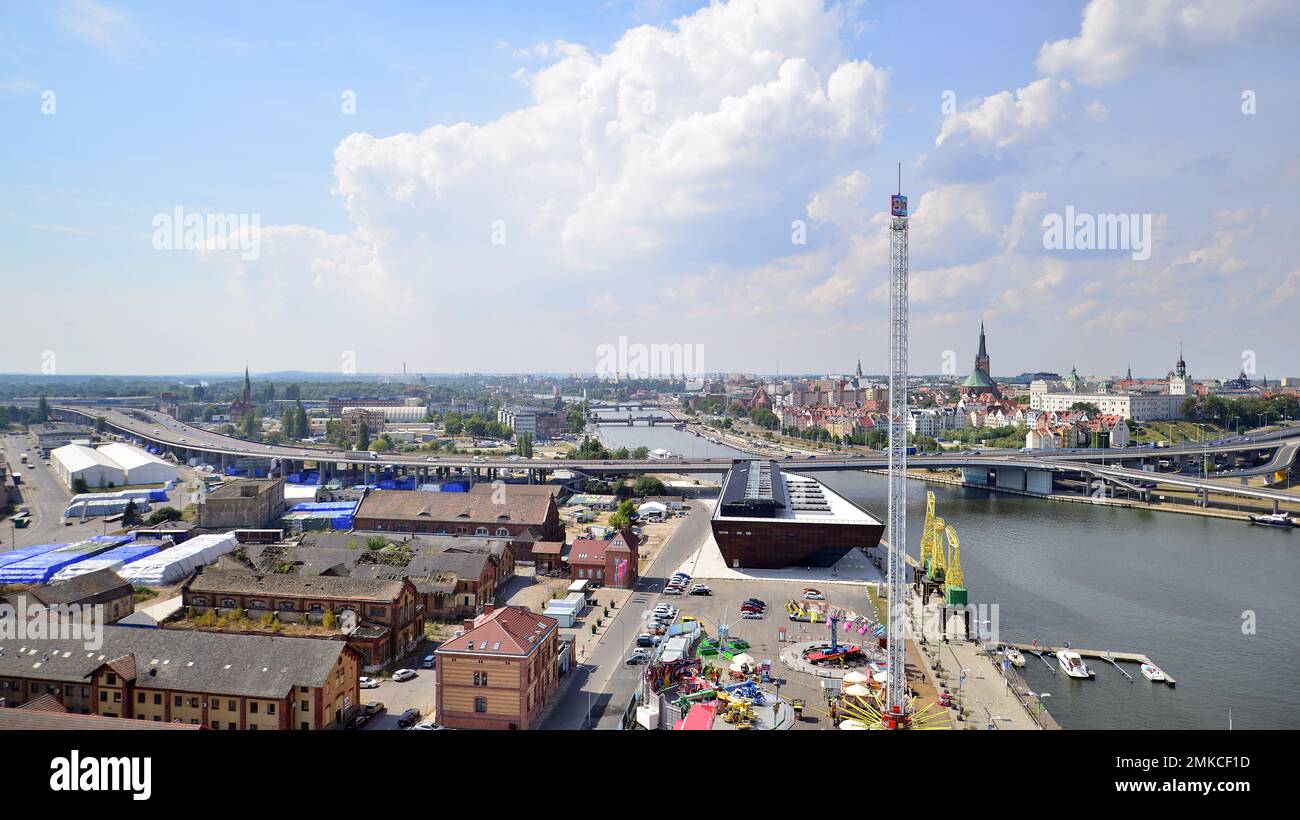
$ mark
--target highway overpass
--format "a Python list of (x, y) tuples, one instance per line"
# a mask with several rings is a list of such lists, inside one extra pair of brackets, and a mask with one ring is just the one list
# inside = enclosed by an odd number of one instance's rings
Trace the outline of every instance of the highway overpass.
[[(284, 474), (297, 472), (308, 462), (324, 465), (330, 475), (346, 464), (367, 480), (377, 469), (388, 468), (421, 476), (443, 476), (462, 469), (476, 478), (492, 479), (507, 471), (528, 471), (531, 480), (562, 469), (590, 476), (646, 473), (719, 474), (730, 468), (732, 458), (594, 460), (590, 459), (517, 459), (463, 455), (384, 454), (291, 445), (269, 445), (250, 442), (187, 425), (158, 412), (60, 404), (51, 409), (88, 422), (102, 415), (108, 427), (174, 453), (182, 462), (196, 456), (221, 468), (240, 459), (278, 460)], [(1240, 478), (1289, 468), (1300, 445), (1300, 427), (1212, 444), (1156, 448), (1129, 448), (1112, 450), (1018, 452), (1011, 450), (919, 454), (908, 458), (913, 469), (960, 469), (969, 483), (1025, 492), (1050, 492), (1058, 479), (1103, 482), (1145, 495), (1150, 487), (1169, 486), (1279, 503), (1300, 504), (1300, 494), (1173, 472), (1153, 472), (1140, 468), (1168, 461), (1198, 466), (1205, 454), (1245, 453), (1255, 458), (1272, 453), (1266, 463), (1230, 474)], [(780, 459), (783, 469), (802, 472), (887, 469), (888, 459), (885, 453), (872, 452), (838, 457), (793, 457)], [(775, 458), (769, 454), (751, 450), (751, 457)]]

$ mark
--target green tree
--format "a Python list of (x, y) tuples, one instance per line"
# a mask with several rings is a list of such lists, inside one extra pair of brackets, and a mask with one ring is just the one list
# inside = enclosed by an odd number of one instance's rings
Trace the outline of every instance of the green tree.
[(1095, 415), (1101, 413), (1100, 409), (1095, 403), (1079, 401), (1071, 404), (1070, 409), (1074, 411), (1082, 412)]
[(124, 511), (121, 519), (124, 526), (129, 526), (138, 524), (140, 518), (135, 499), (130, 499)]
[(73, 492), (76, 494), (84, 494), (89, 492), (89, 487), (85, 478), (81, 476), (78, 476), (73, 479), (72, 486)]
[(50, 411), (48, 401), (43, 393), (39, 399), (36, 411), (36, 421), (40, 423), (44, 423), (48, 421)]
[(97, 433), (102, 434), (106, 432), (107, 426), (106, 418), (103, 416), (96, 416), (94, 424), (94, 428)]
[(666, 490), (665, 486), (661, 480), (655, 477), (643, 475), (638, 478), (634, 485), (634, 493), (639, 496), (643, 497), (649, 495), (661, 495), (665, 494)]
[(307, 414), (300, 400), (297, 400), (294, 411), (295, 433), (295, 438), (300, 439), (308, 437), (310, 433), (310, 426)]
[(146, 519), (146, 523), (151, 526), (166, 522), (180, 520), (183, 514), (178, 510), (169, 506), (164, 506), (154, 512)]
[(756, 424), (769, 430), (774, 430), (779, 426), (780, 422), (778, 417), (770, 410), (763, 408), (754, 409), (750, 414), (750, 419)]
[(368, 424), (364, 420), (359, 423), (355, 449), (358, 450), (368, 450), (371, 442)]
[(250, 410), (244, 416), (241, 421), (241, 427), (244, 438), (251, 440), (255, 438), (258, 427), (256, 417), (254, 412)]
[(632, 457), (637, 460), (644, 460), (648, 458), (649, 450), (646, 446), (636, 447), (632, 454)]

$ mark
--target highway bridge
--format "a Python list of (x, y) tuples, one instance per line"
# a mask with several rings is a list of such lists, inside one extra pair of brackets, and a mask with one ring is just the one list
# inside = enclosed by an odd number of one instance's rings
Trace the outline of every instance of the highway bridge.
[[(1300, 493), (1245, 485), (1246, 477), (1289, 469), (1300, 446), (1300, 426), (1254, 436), (1242, 436), (1226, 441), (1151, 449), (1020, 451), (1010, 450), (927, 453), (908, 457), (912, 469), (961, 469), (966, 482), (998, 489), (1044, 494), (1051, 493), (1061, 479), (1093, 488), (1095, 482), (1150, 500), (1152, 487), (1167, 486), (1197, 491), (1207, 505), (1210, 493), (1271, 502), (1300, 506)], [(196, 456), (220, 468), (252, 458), (268, 465), (278, 461), (282, 475), (297, 472), (310, 462), (321, 466), (323, 477), (350, 470), (366, 482), (382, 468), (393, 468), (400, 473), (435, 478), (463, 471), (475, 479), (491, 479), (516, 471), (527, 471), (530, 480), (542, 479), (559, 469), (590, 476), (658, 473), (721, 474), (731, 467), (732, 458), (594, 460), (590, 459), (526, 459), (464, 455), (386, 454), (290, 445), (269, 445), (245, 441), (181, 423), (159, 412), (60, 404), (51, 408), (62, 416), (90, 423), (100, 415), (110, 429), (154, 445), (185, 462)], [(801, 472), (887, 469), (885, 453), (869, 452), (845, 457), (787, 456), (779, 459), (783, 469)], [(1264, 463), (1231, 472), (1230, 478), (1158, 471), (1161, 463), (1199, 471), (1204, 457), (1239, 454)], [(778, 458), (755, 449), (746, 453), (749, 457)]]

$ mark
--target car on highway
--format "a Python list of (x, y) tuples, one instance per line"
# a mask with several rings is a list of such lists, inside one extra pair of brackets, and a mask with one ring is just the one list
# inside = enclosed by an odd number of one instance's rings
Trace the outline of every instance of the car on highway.
[(421, 715), (420, 710), (413, 708), (409, 708), (402, 713), (398, 720), (398, 724), (399, 728), (406, 728), (413, 725), (418, 722)]
[(404, 682), (413, 679), (417, 676), (417, 672), (411, 669), (399, 669), (392, 675), (392, 680), (396, 682)]

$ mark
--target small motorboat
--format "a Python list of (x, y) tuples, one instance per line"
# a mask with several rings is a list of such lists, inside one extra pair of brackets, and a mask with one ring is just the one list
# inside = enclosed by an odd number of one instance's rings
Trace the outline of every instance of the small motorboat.
[(1277, 527), (1290, 528), (1300, 527), (1300, 522), (1284, 513), (1276, 513), (1264, 515), (1249, 515), (1250, 523)]
[(1003, 651), (1004, 656), (1010, 661), (1012, 665), (1019, 668), (1025, 666), (1025, 660), (1023, 654), (1018, 650), (1013, 647), (1006, 647)]
[(1152, 664), (1146, 663), (1141, 663), (1140, 669), (1143, 676), (1150, 681), (1155, 682), (1163, 683), (1167, 681), (1165, 673), (1159, 668)]
[(1069, 677), (1085, 679), (1094, 677), (1095, 673), (1085, 665), (1081, 657), (1077, 652), (1062, 650), (1057, 655), (1059, 668)]

